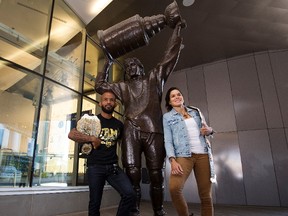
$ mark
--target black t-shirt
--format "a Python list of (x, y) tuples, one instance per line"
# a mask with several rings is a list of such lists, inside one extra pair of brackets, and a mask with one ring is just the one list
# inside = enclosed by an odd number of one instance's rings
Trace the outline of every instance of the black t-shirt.
[(113, 164), (118, 162), (118, 158), (116, 153), (117, 147), (117, 142), (121, 137), (123, 129), (123, 123), (117, 119), (113, 117), (109, 119), (104, 118), (101, 114), (96, 115), (99, 119), (101, 123), (101, 131), (99, 137), (101, 140), (101, 144), (97, 149), (93, 149), (87, 160), (87, 165), (99, 164), (104, 165), (109, 164)]

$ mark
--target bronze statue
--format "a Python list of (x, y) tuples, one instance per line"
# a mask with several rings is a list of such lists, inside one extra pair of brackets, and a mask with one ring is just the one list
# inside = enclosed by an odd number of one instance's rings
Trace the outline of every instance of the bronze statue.
[[(141, 196), (140, 182), (141, 180), (141, 155), (144, 151), (145, 158), (150, 180), (150, 195), (155, 216), (162, 215), (166, 215), (163, 205), (164, 196), (163, 175), (163, 167), (166, 154), (165, 153), (163, 133), (161, 102), (164, 84), (175, 67), (179, 57), (182, 41), (180, 34), (181, 28), (185, 27), (185, 23), (181, 18), (175, 1), (166, 8), (165, 15), (160, 15), (142, 19), (136, 15), (137, 25), (135, 23), (135, 17), (124, 21), (105, 32), (98, 32), (102, 46), (108, 57), (103, 72), (98, 73), (96, 80), (95, 90), (100, 94), (107, 89), (112, 90), (124, 106), (124, 129), (122, 149), (122, 156), (123, 164), (137, 194), (137, 205), (134, 212), (130, 215), (139, 215), (139, 208)], [(109, 83), (108, 80), (109, 69), (113, 61), (113, 59), (141, 46), (145, 45), (149, 37), (161, 30), (166, 25), (174, 28), (172, 35), (169, 40), (164, 57), (148, 74), (145, 74), (143, 64), (136, 58), (129, 58), (124, 61), (125, 74), (125, 78), (123, 82)], [(139, 28), (142, 24), (147, 26)], [(124, 47), (119, 47), (121, 43)], [(127, 42), (131, 41), (132, 45)], [(154, 17), (157, 21), (153, 21)]]

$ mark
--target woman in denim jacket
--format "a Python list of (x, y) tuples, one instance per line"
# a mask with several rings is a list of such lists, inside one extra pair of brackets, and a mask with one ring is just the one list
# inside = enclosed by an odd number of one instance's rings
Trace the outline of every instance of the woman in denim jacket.
[(168, 91), (165, 98), (166, 106), (168, 112), (163, 115), (164, 136), (166, 153), (171, 165), (171, 173), (170, 177), (169, 188), (173, 204), (174, 205), (179, 216), (189, 216), (188, 207), (182, 192), (184, 185), (192, 170), (194, 170), (194, 174), (197, 182), (198, 192), (201, 202), (201, 216), (213, 216), (212, 183), (216, 181), (216, 176), (214, 170), (210, 143), (207, 137), (213, 134), (213, 129), (207, 125), (203, 115), (198, 108), (185, 106), (183, 96), (179, 89), (175, 87), (171, 87)]

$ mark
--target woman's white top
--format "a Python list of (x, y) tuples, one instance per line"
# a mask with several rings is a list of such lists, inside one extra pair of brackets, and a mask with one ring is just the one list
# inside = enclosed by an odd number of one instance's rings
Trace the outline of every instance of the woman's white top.
[(191, 118), (185, 119), (185, 123), (188, 131), (189, 142), (191, 145), (191, 151), (192, 153), (201, 154), (208, 153), (206, 152), (205, 152), (204, 148), (201, 144), (200, 137), (199, 139), (200, 134), (200, 130), (196, 122), (192, 116)]

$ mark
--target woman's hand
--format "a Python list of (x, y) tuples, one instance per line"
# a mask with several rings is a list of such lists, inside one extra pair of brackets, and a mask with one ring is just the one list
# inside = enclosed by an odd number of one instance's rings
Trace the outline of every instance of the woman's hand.
[(175, 160), (175, 159), (171, 161), (171, 174), (174, 175), (181, 175), (183, 174), (183, 170), (180, 164)]
[(207, 136), (213, 134), (213, 130), (211, 126), (210, 128), (207, 124), (203, 123), (201, 128), (200, 131), (201, 135), (203, 136)]

